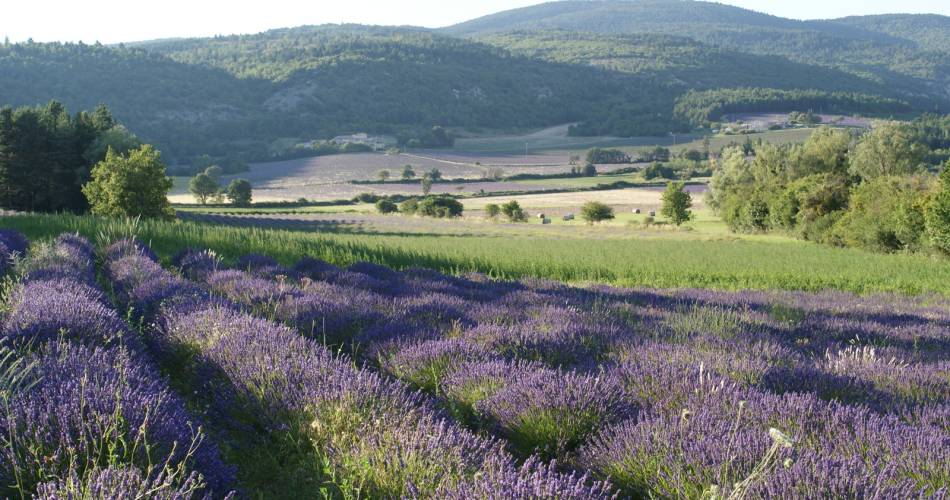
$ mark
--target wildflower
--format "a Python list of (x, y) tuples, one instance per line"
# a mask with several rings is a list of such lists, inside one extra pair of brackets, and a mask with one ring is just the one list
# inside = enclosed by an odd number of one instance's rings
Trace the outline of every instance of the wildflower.
[(786, 434), (779, 430), (774, 428), (769, 428), (769, 434), (775, 443), (782, 446), (786, 448), (791, 448), (795, 445), (795, 440)]

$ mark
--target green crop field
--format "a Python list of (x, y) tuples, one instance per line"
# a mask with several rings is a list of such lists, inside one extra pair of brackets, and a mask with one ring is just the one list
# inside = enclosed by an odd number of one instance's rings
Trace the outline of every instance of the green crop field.
[[(679, 288), (824, 290), (835, 289), (859, 293), (892, 292), (950, 296), (950, 261), (915, 255), (874, 254), (858, 250), (831, 248), (789, 239), (671, 238), (599, 239), (547, 238), (531, 232), (525, 236), (464, 236), (460, 235), (319, 233), (255, 228), (239, 228), (180, 222), (176, 223), (141, 221), (135, 232), (165, 259), (184, 247), (215, 248), (226, 259), (249, 253), (270, 254), (288, 264), (308, 254), (341, 266), (365, 260), (402, 268), (421, 266), (457, 273), (477, 271), (501, 278), (540, 277), (575, 283), (608, 283), (620, 285)], [(94, 238), (101, 234), (117, 235), (129, 230), (123, 223), (91, 217), (30, 215), (0, 217), (0, 227), (18, 228), (32, 238), (50, 237), (63, 232), (77, 232)]]

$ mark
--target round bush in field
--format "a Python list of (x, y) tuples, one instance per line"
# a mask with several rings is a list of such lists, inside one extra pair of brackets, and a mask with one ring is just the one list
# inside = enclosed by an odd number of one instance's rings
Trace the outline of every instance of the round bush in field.
[(590, 223), (595, 223), (613, 219), (615, 217), (613, 208), (603, 203), (595, 201), (591, 201), (586, 203), (585, 203), (581, 209), (581, 218)]
[(376, 208), (379, 213), (383, 214), (387, 214), (394, 213), (398, 211), (398, 206), (392, 201), (388, 199), (383, 199), (376, 202)]
[(409, 198), (399, 204), (399, 212), (406, 215), (413, 215), (417, 213), (419, 202), (416, 198)]
[(449, 197), (440, 196), (436, 197), (428, 197), (419, 202), (417, 212), (418, 214), (430, 217), (443, 218), (458, 217), (462, 215), (464, 208), (459, 201)]
[(518, 202), (513, 200), (501, 205), (500, 210), (511, 222), (523, 222), (527, 221), (527, 215)]

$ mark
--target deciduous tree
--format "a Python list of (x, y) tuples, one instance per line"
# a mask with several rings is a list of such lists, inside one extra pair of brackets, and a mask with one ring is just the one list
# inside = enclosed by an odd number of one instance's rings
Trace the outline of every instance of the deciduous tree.
[(595, 201), (589, 201), (582, 206), (580, 214), (582, 219), (591, 224), (613, 219), (615, 217), (613, 208), (603, 203)]
[(226, 196), (231, 203), (236, 206), (247, 206), (251, 205), (253, 189), (251, 183), (245, 179), (234, 179), (228, 186), (226, 190)]
[(926, 147), (914, 141), (911, 129), (905, 125), (897, 123), (885, 123), (875, 127), (872, 131), (865, 135), (855, 147), (850, 156), (850, 172), (854, 175), (866, 180), (889, 175), (907, 175), (920, 171)]
[(679, 226), (688, 221), (692, 218), (691, 208), (692, 206), (692, 199), (690, 194), (685, 190), (685, 186), (683, 182), (670, 182), (662, 196), (662, 205), (661, 214), (671, 220), (675, 225)]
[(205, 205), (208, 201), (219, 193), (220, 189), (219, 184), (215, 181), (206, 173), (203, 172), (198, 174), (189, 181), (189, 190), (200, 204)]
[(950, 254), (950, 162), (948, 162), (940, 176), (940, 185), (938, 190), (927, 207), (925, 217), (927, 234), (932, 245), (943, 253)]
[(150, 145), (145, 145), (122, 156), (109, 149), (104, 160), (96, 165), (92, 171), (92, 180), (82, 188), (94, 214), (113, 217), (133, 217), (173, 219), (174, 213), (167, 197), (173, 181), (166, 175), (166, 169), (160, 158), (160, 154)]

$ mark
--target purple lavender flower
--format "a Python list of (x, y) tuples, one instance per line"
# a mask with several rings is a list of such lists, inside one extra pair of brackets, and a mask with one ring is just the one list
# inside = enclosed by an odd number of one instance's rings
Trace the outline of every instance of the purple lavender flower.
[(402, 280), (401, 274), (385, 266), (367, 262), (361, 262), (352, 265), (347, 268), (348, 271), (367, 275), (374, 278), (385, 282), (396, 283)]
[(609, 483), (593, 481), (588, 475), (559, 472), (556, 462), (545, 464), (535, 457), (530, 457), (520, 468), (515, 469), (507, 464), (489, 464), (480, 476), (440, 490), (435, 497), (453, 500), (465, 500), (474, 498), (496, 500), (506, 499), (513, 500), (569, 500), (612, 499), (617, 497)]
[(108, 246), (103, 252), (103, 256), (104, 260), (109, 261), (117, 260), (123, 257), (138, 255), (143, 256), (154, 262), (158, 262), (158, 257), (152, 249), (138, 240), (133, 238), (120, 240)]
[[(516, 469), (507, 453), (445, 421), (433, 400), (329, 353), (319, 341), (347, 346), (360, 362), (371, 361), (386, 374), (436, 395), (457, 421), (503, 437), (518, 454), (565, 458), (603, 480), (612, 479), (630, 496), (867, 497), (942, 496), (950, 480), (947, 354), (950, 350), (950, 303), (932, 298), (926, 304), (890, 296), (860, 297), (837, 293), (731, 292), (570, 287), (540, 279), (508, 284), (479, 277), (457, 278), (426, 270), (395, 271), (368, 263), (341, 270), (320, 261), (304, 260), (278, 281), (272, 259), (261, 257), (241, 261), (250, 272), (184, 273), (244, 307), (245, 311), (173, 290), (155, 312), (159, 327), (154, 338), (196, 357), (193, 365), (206, 368), (210, 388), (232, 391), (221, 403), (254, 409), (252, 426), (314, 444), (316, 452), (338, 477), (364, 485), (369, 496), (516, 497), (600, 496), (590, 479), (556, 473), (554, 464)], [(140, 279), (127, 272), (118, 290), (134, 290), (173, 279), (159, 267)], [(250, 317), (248, 312), (280, 320), (293, 329)], [(776, 447), (771, 427), (793, 445)], [(142, 299), (124, 291), (119, 296), (134, 303)]]
[(426, 391), (435, 392), (439, 387), (443, 379), (465, 362), (486, 361), (492, 357), (488, 351), (478, 346), (459, 339), (448, 340), (431, 340), (402, 346), (388, 355), (381, 355), (378, 362), (382, 370), (401, 380)]
[(172, 264), (181, 271), (182, 275), (191, 280), (198, 282), (202, 282), (206, 281), (208, 277), (222, 267), (221, 260), (214, 252), (207, 250), (198, 250), (189, 248), (181, 251), (172, 258)]
[(362, 328), (381, 320), (382, 315), (379, 311), (381, 304), (379, 297), (374, 294), (357, 289), (351, 289), (324, 282), (306, 282), (301, 284), (300, 293), (288, 294), (274, 305), (274, 317), (297, 330), (303, 334), (326, 343), (337, 345), (345, 344)]
[(477, 405), (490, 398), (515, 381), (539, 370), (545, 369), (541, 364), (529, 362), (494, 361), (471, 361), (460, 364), (440, 382), (441, 390), (450, 411), (456, 419), (472, 427), (488, 427), (492, 422), (485, 422), (476, 410)]
[(136, 340), (113, 308), (107, 305), (107, 300), (101, 292), (88, 285), (68, 279), (60, 278), (51, 280), (33, 280), (25, 282), (14, 289), (9, 300), (9, 314), (2, 328), (3, 337), (17, 343), (42, 343), (64, 337), (92, 345), (103, 345), (122, 343), (133, 346), (138, 345)]
[(267, 256), (256, 254), (249, 254), (238, 258), (234, 266), (234, 268), (262, 278), (275, 279), (279, 277), (290, 277), (294, 274), (293, 271), (280, 265), (277, 260)]
[(39, 484), (34, 499), (53, 500), (80, 498), (148, 498), (160, 500), (188, 500), (196, 497), (202, 489), (202, 482), (200, 476), (194, 472), (183, 478), (179, 475), (162, 471), (153, 478), (144, 477), (139, 469), (132, 467), (107, 467), (109, 468), (87, 470), (82, 478), (75, 470), (70, 471), (67, 477), (47, 483)]
[(29, 242), (25, 235), (24, 235), (18, 231), (10, 229), (0, 229), (0, 241), (7, 249), (11, 253), (16, 253), (21, 255), (25, 255), (29, 248)]
[(537, 453), (546, 458), (564, 458), (595, 432), (632, 413), (632, 408), (624, 402), (621, 386), (617, 380), (603, 376), (582, 375), (544, 370), (539, 370), (517, 380), (502, 388), (491, 397), (476, 405), (477, 412), (490, 417), (515, 449), (526, 455)]
[(304, 276), (317, 281), (330, 281), (331, 277), (340, 272), (340, 268), (321, 260), (307, 257), (297, 262), (292, 269), (294, 273), (300, 276)]
[(29, 257), (18, 264), (18, 270), (24, 281), (44, 279), (67, 278), (94, 285), (95, 279), (95, 267), (94, 250), (89, 242), (82, 237), (71, 235), (64, 235), (49, 243), (35, 246)]
[(487, 455), (501, 453), (497, 444), (483, 440), (441, 419), (430, 405), (397, 385), (365, 372), (357, 371), (347, 362), (333, 358), (325, 349), (285, 328), (233, 310), (214, 308), (188, 314), (168, 313), (161, 327), (169, 342), (190, 346), (200, 352), (205, 360), (215, 365), (219, 374), (227, 378), (239, 394), (239, 399), (252, 404), (273, 432), (298, 434), (314, 441), (317, 450), (324, 450), (337, 473), (360, 483), (371, 496), (398, 496), (405, 493), (406, 484), (414, 484), (426, 491), (478, 472)]
[(288, 297), (300, 295), (300, 290), (285, 282), (279, 282), (263, 278), (257, 278), (243, 271), (231, 270), (213, 272), (206, 281), (212, 292), (235, 302), (251, 308), (270, 306), (279, 302)]
[(121, 349), (92, 349), (66, 343), (48, 344), (33, 357), (35, 383), (26, 390), (15, 394), (9, 405), (9, 414), (0, 424), (0, 433), (7, 444), (0, 453), (0, 477), (16, 478), (16, 487), (23, 492), (35, 491), (39, 484), (69, 475), (75, 465), (84, 467), (104, 461), (134, 465), (151, 476), (161, 474), (163, 466), (175, 467), (181, 464), (199, 471), (212, 489), (222, 492), (233, 480), (233, 471), (222, 463), (214, 447), (206, 443), (186, 412), (183, 403), (170, 393), (157, 374), (137, 355)]
[(132, 255), (109, 262), (106, 268), (107, 274), (115, 284), (119, 301), (132, 309), (138, 317), (149, 317), (155, 314), (163, 302), (170, 299), (180, 299), (184, 297), (206, 297), (207, 293), (196, 285), (173, 275), (164, 270), (160, 265), (142, 256)]

